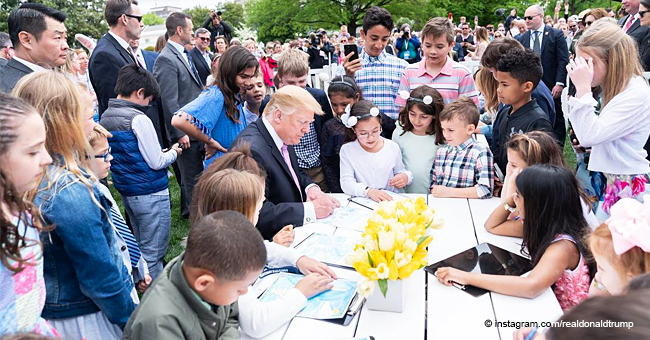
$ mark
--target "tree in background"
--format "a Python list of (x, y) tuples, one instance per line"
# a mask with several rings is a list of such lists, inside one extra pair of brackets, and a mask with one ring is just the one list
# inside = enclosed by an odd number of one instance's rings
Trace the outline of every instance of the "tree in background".
[(144, 25), (148, 26), (165, 24), (165, 20), (163, 18), (159, 17), (154, 13), (148, 13), (143, 15), (143, 17), (142, 21)]
[[(105, 0), (33, 0), (29, 2), (41, 3), (61, 11), (65, 12), (68, 16), (65, 22), (68, 33), (67, 42), (70, 47), (80, 47), (81, 45), (74, 38), (75, 34), (80, 33), (98, 40), (104, 34), (108, 31), (108, 26), (105, 21), (103, 15), (105, 4)], [(8, 32), (7, 21), (9, 12), (17, 8), (22, 3), (27, 1), (11, 0), (0, 0), (0, 31)]]

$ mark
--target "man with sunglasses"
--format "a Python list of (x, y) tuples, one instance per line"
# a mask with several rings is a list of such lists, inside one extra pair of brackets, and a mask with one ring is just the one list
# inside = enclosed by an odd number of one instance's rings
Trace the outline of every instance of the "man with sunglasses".
[(204, 87), (206, 84), (207, 77), (211, 74), (211, 69), (210, 67), (212, 54), (208, 51), (209, 43), (210, 45), (211, 32), (204, 28), (198, 28), (194, 34), (196, 46), (192, 50), (188, 51), (198, 72), (201, 81)]
[(566, 135), (566, 127), (562, 109), (561, 95), (567, 80), (567, 72), (566, 67), (569, 55), (566, 41), (562, 31), (543, 24), (544, 12), (541, 6), (537, 5), (532, 5), (526, 11), (524, 17), (528, 31), (516, 38), (524, 47), (532, 49), (540, 56), (543, 70), (542, 80), (551, 91), (554, 98), (556, 111), (554, 126), (554, 134), (563, 146)]
[(109, 31), (98, 42), (90, 57), (89, 64), (89, 75), (97, 96), (100, 117), (107, 108), (109, 99), (117, 97), (114, 91), (119, 71), (124, 65), (136, 63), (143, 68), (147, 65), (141, 65), (129, 44), (129, 40), (139, 40), (143, 26), (142, 16), (137, 0), (107, 0), (104, 15), (109, 27)]

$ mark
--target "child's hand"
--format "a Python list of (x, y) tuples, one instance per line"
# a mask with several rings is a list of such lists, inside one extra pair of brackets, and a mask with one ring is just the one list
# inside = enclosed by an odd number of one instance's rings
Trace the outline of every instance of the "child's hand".
[(143, 281), (139, 281), (137, 287), (137, 291), (141, 293), (144, 293), (149, 287), (152, 281), (152, 279), (150, 275), (149, 274), (145, 274), (144, 279)]
[(393, 186), (396, 188), (400, 189), (407, 185), (408, 183), (408, 178), (407, 174), (403, 173), (401, 173), (389, 179), (389, 186)]
[(337, 275), (333, 272), (331, 268), (321, 262), (306, 256), (302, 256), (296, 261), (296, 265), (303, 274), (308, 275), (306, 274), (316, 273), (326, 277), (337, 279)]
[(315, 273), (313, 273), (308, 275), (296, 284), (295, 288), (301, 291), (306, 298), (308, 299), (324, 291), (331, 289), (333, 286), (331, 278)]
[[(517, 330), (513, 335), (513, 340), (525, 340), (529, 334), (531, 332), (535, 329), (533, 328), (528, 327)], [(545, 339), (545, 338), (544, 334), (538, 331), (534, 336), (532, 339), (537, 340), (541, 340)]]
[(455, 283), (464, 285), (468, 284), (466, 276), (467, 276), (467, 273), (463, 271), (450, 267), (442, 267), (437, 269), (436, 274), (438, 281), (444, 284), (449, 286)]
[(293, 243), (295, 235), (295, 231), (293, 229), (293, 225), (288, 225), (284, 227), (273, 237), (273, 242), (280, 245), (287, 247), (288, 247)]
[(591, 84), (593, 79), (594, 73), (594, 67), (592, 57), (586, 60), (582, 57), (578, 57), (569, 61), (569, 63), (566, 67), (569, 75), (571, 79), (574, 83), (576, 88), (576, 93), (575, 97), (580, 98), (587, 93), (591, 92)]
[(361, 58), (356, 59), (352, 61), (349, 61), (349, 58), (355, 53), (353, 52), (350, 53), (343, 58), (343, 65), (347, 76), (354, 77), (356, 72), (361, 69), (362, 65)]
[(369, 198), (376, 202), (387, 201), (392, 201), (393, 199), (391, 195), (386, 192), (382, 190), (374, 189), (370, 189), (367, 194), (368, 198)]
[(431, 194), (435, 197), (442, 198), (449, 197), (448, 190), (449, 189), (445, 186), (439, 185), (433, 185), (431, 188)]
[(171, 149), (175, 150), (177, 153), (177, 155), (181, 155), (183, 150), (181, 149), (183, 148), (181, 148), (179, 143), (174, 143), (176, 144), (172, 145)]

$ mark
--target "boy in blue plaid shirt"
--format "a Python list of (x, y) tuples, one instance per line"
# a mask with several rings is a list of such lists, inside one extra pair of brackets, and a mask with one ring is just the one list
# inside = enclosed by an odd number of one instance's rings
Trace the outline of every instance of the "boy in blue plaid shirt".
[(494, 176), (493, 157), (489, 148), (474, 139), (473, 134), (479, 120), (479, 111), (474, 102), (466, 97), (460, 97), (459, 99), (446, 106), (438, 117), (440, 121), (447, 144), (438, 148), (435, 160), (431, 170), (431, 193), (436, 197), (475, 198), (491, 198), (494, 184)]

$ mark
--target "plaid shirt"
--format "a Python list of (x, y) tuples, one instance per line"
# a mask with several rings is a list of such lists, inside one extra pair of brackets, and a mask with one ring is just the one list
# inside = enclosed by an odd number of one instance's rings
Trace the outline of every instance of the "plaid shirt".
[[(384, 114), (394, 119), (398, 117), (400, 108), (395, 105), (395, 100), (402, 75), (408, 64), (405, 60), (398, 58), (383, 51), (378, 57), (372, 57), (366, 53), (365, 48), (359, 55), (362, 61), (362, 68), (355, 73), (355, 81), (357, 85), (362, 91), (364, 99), (372, 101)], [(344, 67), (341, 64), (337, 70), (337, 75), (345, 75)]]
[(474, 140), (472, 136), (469, 139), (456, 147), (445, 145), (438, 148), (433, 166), (431, 170), (432, 185), (441, 185), (454, 188), (462, 188), (475, 187), (479, 198), (491, 198), (494, 181), (494, 174), (493, 157), (489, 148)]
[(314, 122), (310, 122), (310, 131), (304, 135), (301, 139), (298, 145), (294, 145), (294, 149), (296, 153), (299, 167), (302, 169), (310, 169), (321, 165), (320, 160), (320, 148), (319, 144), (317, 140), (317, 136), (314, 125)]

